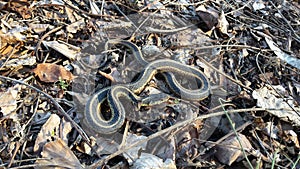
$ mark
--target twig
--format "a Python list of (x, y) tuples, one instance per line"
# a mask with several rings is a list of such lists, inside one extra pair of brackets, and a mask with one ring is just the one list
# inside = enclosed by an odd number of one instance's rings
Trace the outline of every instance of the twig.
[(17, 153), (19, 150), (20, 146), (20, 142), (18, 141), (14, 142), (17, 143), (15, 145), (15, 149), (14, 150), (10, 161), (7, 167), (8, 168), (10, 168), (14, 161), (14, 157), (15, 158)]
[(188, 3), (187, 1), (180, 1), (180, 3), (176, 2), (169, 2), (170, 5), (185, 6), (197, 6), (208, 2), (210, 0), (203, 0), (199, 2)]
[(35, 52), (36, 56), (37, 59), (40, 60), (42, 59), (40, 57), (39, 59), (38, 52), (39, 51), (42, 41), (51, 34), (61, 29), (63, 26), (60, 26), (56, 28), (51, 30), (41, 37), (36, 46)]
[[(132, 39), (140, 29), (146, 22), (147, 21), (149, 20), (151, 16), (155, 14), (159, 11), (161, 11), (159, 10), (166, 6), (167, 5), (163, 5), (163, 6), (159, 8), (153, 12), (150, 14), (152, 15), (150, 15), (145, 19), (144, 20), (137, 28), (131, 36), (130, 39)], [(140, 12), (141, 12), (149, 6), (151, 4), (148, 5), (144, 8), (139, 11)], [(153, 3), (155, 3), (154, 1)]]
[(266, 155), (267, 155), (268, 158), (269, 163), (271, 160), (269, 160), (269, 159), (273, 159), (272, 158), (270, 154), (267, 150), (265, 146), (264, 147), (264, 142), (261, 140), (256, 131), (253, 131), (253, 137), (256, 138), (259, 145), (260, 147), (261, 145), (261, 147)]
[(300, 159), (300, 155), (299, 153), (296, 161), (295, 161), (292, 167), (292, 169), (296, 168), (298, 163), (299, 163)]
[(182, 31), (192, 27), (196, 27), (196, 26), (195, 24), (191, 24), (191, 25), (186, 26), (174, 29), (166, 30), (168, 29), (158, 29), (150, 27), (148, 27), (145, 29), (151, 33), (174, 33)]
[[(199, 155), (204, 154), (205, 151), (207, 151), (213, 147), (220, 144), (223, 141), (234, 134), (234, 131), (231, 131), (231, 132), (222, 137), (223, 138), (218, 139), (218, 141), (214, 142), (210, 142), (210, 143), (203, 151), (199, 153)], [(247, 121), (247, 122), (235, 129), (237, 130), (235, 131), (239, 131), (244, 129), (252, 123), (251, 121)], [(197, 158), (197, 156), (193, 158), (193, 159)]]
[(232, 11), (225, 14), (225, 16), (233, 13), (243, 9), (249, 5), (251, 2), (252, 4), (252, 0), (248, 1), (247, 3), (244, 3), (246, 4), (241, 7)]
[(122, 6), (134, 12), (139, 13), (141, 12), (128, 6), (119, 2), (113, 1), (107, 1), (109, 2), (113, 2), (118, 5)]
[[(262, 51), (272, 51), (268, 49), (262, 49), (257, 47), (246, 45), (212, 45), (210, 46), (205, 46), (192, 48), (193, 50), (197, 50), (210, 49), (216, 48), (229, 47), (245, 48), (246, 48)], [(185, 46), (188, 47), (190, 46)]]

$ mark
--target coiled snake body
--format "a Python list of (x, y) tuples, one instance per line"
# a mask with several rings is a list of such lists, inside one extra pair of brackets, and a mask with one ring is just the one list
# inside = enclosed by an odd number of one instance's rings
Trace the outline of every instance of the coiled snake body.
[[(110, 134), (115, 132), (124, 125), (125, 117), (125, 109), (119, 99), (120, 96), (124, 96), (133, 102), (139, 102), (141, 99), (141, 97), (137, 95), (140, 94), (150, 80), (158, 73), (162, 73), (168, 85), (173, 93), (177, 96), (181, 97), (182, 99), (194, 101), (199, 101), (207, 98), (210, 93), (210, 85), (208, 80), (206, 76), (199, 70), (193, 67), (186, 65), (180, 63), (172, 60), (166, 59), (162, 59), (154, 61), (150, 63), (145, 61), (139, 48), (134, 44), (128, 41), (124, 40), (110, 40), (106, 43), (105, 48), (107, 51), (109, 44), (120, 44), (125, 46), (129, 48), (133, 53), (133, 54), (140, 64), (144, 65), (145, 67), (141, 73), (137, 81), (131, 83), (107, 87), (99, 91), (92, 96), (89, 100), (86, 105), (85, 114), (85, 121), (95, 132), (105, 134)], [(185, 88), (180, 85), (177, 81), (173, 73), (176, 73), (188, 77), (194, 78), (200, 84), (200, 88), (194, 90)], [(105, 119), (100, 111), (101, 111), (101, 106), (107, 98), (111, 113), (111, 117), (109, 119)]]

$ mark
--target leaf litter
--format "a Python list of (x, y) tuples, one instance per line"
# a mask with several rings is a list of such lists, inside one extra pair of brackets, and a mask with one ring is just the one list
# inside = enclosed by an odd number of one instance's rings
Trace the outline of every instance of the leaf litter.
[[(4, 168), (17, 167), (52, 168), (56, 167), (79, 168), (92, 167), (111, 168), (231, 168), (299, 168), (299, 85), (299, 53), (300, 43), (299, 24), (300, 6), (297, 1), (178, 1), (74, 1), (70, 0), (40, 1), (0, 1), (0, 69), (1, 73), (0, 95), (1, 139), (0, 166)], [(129, 117), (123, 128), (124, 134), (108, 137), (96, 133), (89, 129), (89, 124), (84, 124), (82, 115), (87, 98), (100, 89), (115, 83), (127, 83), (133, 80), (141, 68), (137, 63), (131, 60), (133, 52), (121, 45), (114, 46), (111, 51), (104, 51), (105, 40), (118, 38), (126, 39), (136, 44), (142, 50), (148, 62), (162, 58), (169, 58), (195, 67), (203, 71), (209, 79), (212, 89), (210, 98), (199, 102), (189, 102), (177, 99), (150, 108), (144, 107), (135, 114), (140, 116), (141, 122)], [(171, 94), (160, 77), (156, 77), (142, 94), (146, 96), (157, 90)], [(204, 120), (192, 120), (207, 115), (213, 115), (220, 112), (223, 114)], [(182, 85), (189, 85), (190, 79), (180, 78)], [(145, 112), (155, 115), (153, 119), (146, 117)], [(17, 83), (25, 83), (33, 87), (24, 86)], [(3, 77), (12, 77), (11, 82)], [(180, 123), (181, 127), (172, 128)], [(229, 115), (224, 114), (235, 111)]]

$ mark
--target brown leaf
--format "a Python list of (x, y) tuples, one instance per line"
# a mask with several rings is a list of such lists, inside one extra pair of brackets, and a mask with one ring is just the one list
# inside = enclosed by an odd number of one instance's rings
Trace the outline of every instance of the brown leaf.
[(50, 140), (54, 138), (58, 138), (60, 136), (66, 142), (68, 142), (68, 138), (67, 137), (70, 132), (72, 129), (71, 123), (66, 121), (67, 120), (62, 119), (57, 115), (52, 113), (46, 122), (42, 127), (36, 138), (35, 142), (34, 149), (35, 152), (39, 152), (46, 143)]
[(71, 80), (74, 78), (71, 72), (68, 71), (62, 66), (50, 63), (41, 63), (43, 64), (38, 64), (37, 67), (33, 71), (40, 79), (41, 81), (46, 82), (55, 82), (61, 79), (67, 80)]
[(51, 138), (55, 137), (57, 138), (59, 134), (58, 135), (59, 130), (59, 126), (61, 122), (61, 120), (59, 116), (55, 114), (52, 114), (48, 119), (44, 125), (42, 127), (35, 141), (34, 150), (35, 152), (40, 151), (42, 147), (46, 144), (48, 140), (51, 140)]
[[(231, 136), (222, 142), (221, 145), (218, 145), (216, 154), (215, 154), (219, 161), (230, 166), (233, 162), (238, 161), (239, 161), (244, 158), (242, 151), (240, 149), (240, 145), (236, 136)], [(250, 142), (245, 135), (239, 134), (238, 135), (238, 136), (244, 149), (248, 150), (252, 149), (252, 146)]]
[(206, 9), (206, 7), (202, 5), (197, 8), (197, 15), (203, 20), (206, 25), (209, 31), (210, 30), (218, 23), (218, 13), (215, 11), (211, 9)]
[(0, 105), (1, 109), (0, 111), (3, 115), (4, 116), (8, 116), (12, 119), (17, 120), (17, 116), (15, 112), (14, 111), (16, 110), (17, 106), (17, 101), (18, 93), (20, 89), (20, 87), (21, 86), (17, 85), (16, 86), (8, 88), (8, 90), (4, 92), (0, 92)]
[(41, 168), (68, 168), (81, 169), (83, 168), (81, 164), (77, 158), (66, 144), (62, 139), (58, 138), (57, 140), (47, 143), (44, 147), (42, 154), (43, 159), (38, 159), (36, 162), (37, 166), (35, 167), (36, 169)]

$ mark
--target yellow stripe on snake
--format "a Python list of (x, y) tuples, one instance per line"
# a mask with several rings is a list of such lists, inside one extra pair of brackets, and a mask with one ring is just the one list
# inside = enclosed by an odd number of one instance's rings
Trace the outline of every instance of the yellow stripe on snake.
[[(125, 121), (126, 111), (119, 98), (123, 95), (133, 102), (136, 103), (140, 102), (142, 98), (138, 96), (144, 89), (153, 76), (159, 73), (162, 73), (169, 87), (174, 94), (184, 100), (199, 101), (208, 97), (210, 93), (210, 85), (206, 76), (199, 70), (193, 67), (168, 59), (161, 59), (149, 63), (144, 59), (140, 49), (136, 45), (128, 41), (115, 39), (117, 40), (109, 40), (105, 46), (105, 50), (108, 50), (110, 44), (119, 44), (123, 45), (131, 50), (135, 58), (141, 64), (145, 66), (139, 77), (136, 81), (130, 83), (111, 86), (102, 89), (94, 94), (87, 102), (85, 112), (85, 120), (88, 126), (96, 132), (103, 134), (110, 134), (115, 132), (122, 127)], [(200, 84), (200, 88), (196, 89), (186, 89), (177, 81), (173, 73), (177, 73), (186, 77), (194, 78)], [(107, 98), (110, 109), (111, 113), (110, 119), (105, 119), (100, 111), (103, 103)]]

